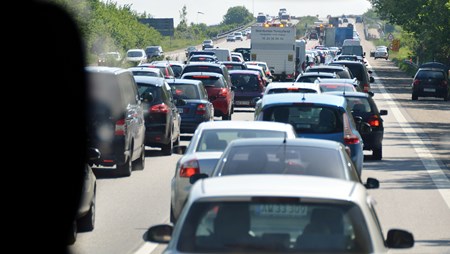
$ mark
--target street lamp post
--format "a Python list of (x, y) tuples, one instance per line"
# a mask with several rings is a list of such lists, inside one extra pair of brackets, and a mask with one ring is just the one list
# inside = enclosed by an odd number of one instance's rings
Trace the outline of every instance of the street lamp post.
[(200, 11), (197, 11), (197, 15), (196, 20), (197, 26), (198, 24), (198, 15), (201, 14), (203, 15), (204, 13)]

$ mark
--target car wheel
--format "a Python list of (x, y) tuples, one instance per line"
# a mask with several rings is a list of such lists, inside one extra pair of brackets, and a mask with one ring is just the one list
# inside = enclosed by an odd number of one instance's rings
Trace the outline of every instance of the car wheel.
[(141, 154), (139, 158), (135, 161), (133, 166), (133, 170), (143, 170), (145, 167), (145, 145), (143, 145), (142, 148)]
[(382, 158), (382, 147), (374, 149), (373, 148), (372, 158), (375, 160), (381, 160)]
[(235, 113), (234, 112), (234, 105), (232, 105), (231, 110), (231, 114)]
[(412, 95), (412, 100), (418, 100), (418, 95), (417, 94), (413, 92)]
[(169, 143), (162, 146), (161, 149), (163, 154), (169, 156), (172, 154), (173, 145), (172, 138), (172, 134), (170, 134), (169, 141)]
[(125, 163), (120, 165), (117, 165), (117, 168), (118, 174), (124, 177), (127, 177), (131, 175), (132, 169), (132, 159), (131, 153), (130, 155)]
[(94, 189), (94, 193), (93, 200), (92, 200), (90, 208), (87, 214), (79, 219), (78, 219), (77, 224), (78, 230), (81, 232), (93, 231), (95, 225), (95, 221), (96, 193), (96, 189)]
[(231, 120), (231, 112), (228, 112), (230, 113), (222, 116), (222, 120)]

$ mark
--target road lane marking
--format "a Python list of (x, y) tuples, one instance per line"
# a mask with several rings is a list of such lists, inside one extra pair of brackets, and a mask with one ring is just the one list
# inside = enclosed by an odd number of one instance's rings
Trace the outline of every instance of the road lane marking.
[[(442, 169), (434, 158), (431, 152), (427, 147), (427, 146), (419, 136), (416, 132), (423, 132), (423, 130), (419, 128), (413, 128), (408, 122), (404, 116), (401, 112), (397, 104), (386, 90), (380, 80), (377, 85), (377, 86), (390, 109), (401, 128), (408, 138), (411, 144), (433, 182), (449, 209), (450, 209), (450, 181), (447, 177)], [(377, 78), (378, 78), (374, 70), (372, 75)]]
[(141, 246), (139, 248), (134, 254), (149, 254), (153, 252), (159, 245), (159, 244), (148, 242), (143, 242), (145, 243)]

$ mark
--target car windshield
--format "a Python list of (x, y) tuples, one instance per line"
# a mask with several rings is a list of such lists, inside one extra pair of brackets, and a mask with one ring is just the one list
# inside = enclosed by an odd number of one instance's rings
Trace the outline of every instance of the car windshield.
[(263, 120), (266, 121), (271, 121), (289, 123), (293, 126), (297, 133), (335, 133), (343, 131), (343, 120), (342, 115), (337, 108), (328, 107), (317, 105), (288, 105), (284, 106), (275, 106), (265, 109)]
[(128, 57), (142, 57), (143, 55), (144, 54), (140, 51), (129, 51), (127, 54)]
[(283, 131), (272, 130), (250, 129), (214, 129), (212, 130), (204, 130), (197, 145), (196, 150), (198, 152), (222, 151), (226, 148), (227, 144), (233, 140), (240, 138), (285, 138), (285, 132)]
[(325, 253), (369, 253), (373, 251), (366, 223), (359, 207), (351, 202), (338, 202), (331, 204), (323, 204), (319, 202), (304, 201), (298, 198), (275, 198), (255, 197), (241, 202), (225, 201), (198, 201), (191, 206), (180, 232), (176, 247), (178, 251), (187, 253)]
[(338, 150), (304, 146), (298, 146), (280, 145), (254, 145), (231, 147), (224, 156), (224, 160), (220, 161), (215, 170), (214, 175), (220, 176), (244, 174), (285, 174), (304, 175), (321, 176), (342, 179), (347, 179), (346, 170), (343, 165), (342, 159), (339, 154)]
[(230, 74), (231, 78), (232, 84), (242, 91), (256, 91), (259, 89), (259, 85), (258, 78), (256, 75), (248, 74)]
[(172, 89), (174, 96), (174, 98), (189, 99), (199, 99), (200, 97), (198, 90), (196, 86), (191, 84), (170, 84), (170, 86)]

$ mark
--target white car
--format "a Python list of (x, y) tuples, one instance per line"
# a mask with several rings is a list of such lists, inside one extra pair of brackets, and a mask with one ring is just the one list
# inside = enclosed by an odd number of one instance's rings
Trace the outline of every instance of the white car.
[(148, 76), (165, 78), (163, 73), (162, 73), (161, 69), (157, 68), (148, 67), (144, 67), (140, 66), (142, 67), (135, 67), (127, 68), (132, 72), (133, 76)]
[(158, 225), (150, 228), (146, 234), (148, 242), (169, 243), (164, 253), (318, 253), (388, 253), (389, 248), (411, 248), (414, 244), (414, 238), (411, 233), (398, 229), (389, 230), (385, 239), (374, 209), (374, 201), (367, 193), (366, 188), (360, 183), (324, 177), (288, 175), (240, 175), (202, 179), (193, 185), (189, 198), (176, 225)]
[(286, 124), (271, 122), (266, 122), (262, 125), (260, 122), (248, 121), (214, 121), (201, 123), (197, 128), (189, 144), (183, 157), (179, 159), (176, 165), (175, 174), (171, 182), (171, 221), (175, 222), (179, 216), (188, 196), (191, 185), (189, 178), (193, 175), (203, 173), (209, 175), (211, 174), (217, 162), (228, 143), (235, 139), (241, 138), (260, 137), (288, 138), (293, 139), (297, 137), (293, 128), (290, 124)]
[(380, 58), (385, 58), (383, 59), (388, 60), (389, 56), (389, 54), (387, 50), (387, 47), (378, 47), (374, 53), (374, 57), (375, 59)]
[(235, 40), (238, 40), (243, 41), (243, 36), (242, 32), (235, 32), (234, 34)]
[(227, 34), (226, 41), (228, 42), (232, 42), (236, 41), (236, 39), (234, 35), (233, 34), (229, 34), (228, 36)]
[(127, 51), (126, 56), (126, 61), (131, 62), (132, 62), (136, 65), (138, 65), (147, 62), (147, 56), (144, 50), (142, 49), (131, 49)]

